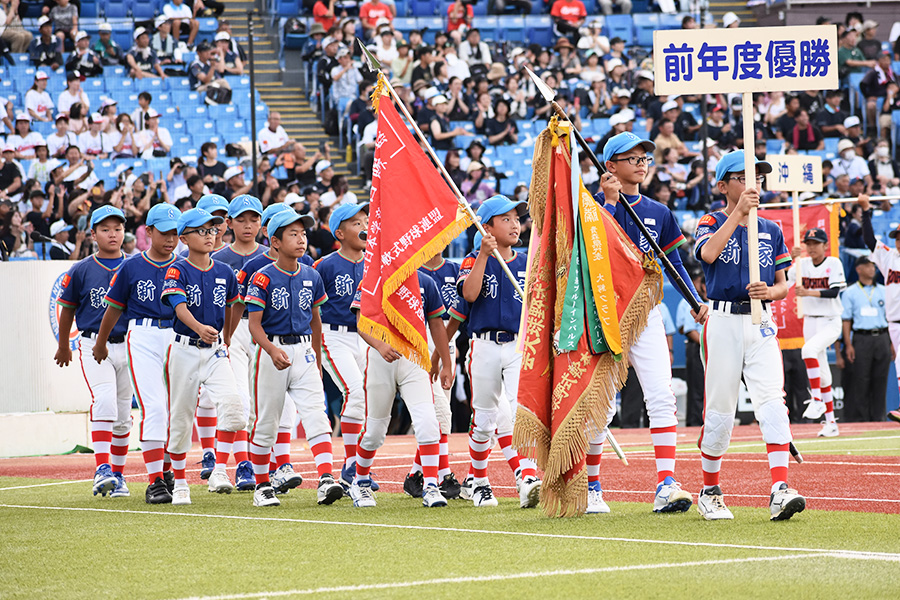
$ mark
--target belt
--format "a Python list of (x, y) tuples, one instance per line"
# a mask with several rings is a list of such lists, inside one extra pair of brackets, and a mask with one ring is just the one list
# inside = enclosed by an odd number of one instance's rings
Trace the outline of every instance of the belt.
[[(174, 338), (174, 342), (199, 348), (212, 348), (214, 345), (204, 342), (199, 338), (195, 338), (185, 335), (176, 334)], [(218, 337), (216, 345), (220, 345), (222, 341), (221, 337)]]
[[(125, 335), (109, 336), (107, 339), (107, 344), (119, 344), (125, 342)], [(91, 331), (82, 331), (82, 337), (88, 338), (96, 341), (97, 336), (97, 332)]]
[(852, 330), (853, 334), (855, 335), (872, 336), (876, 336), (888, 333), (888, 328), (879, 328), (877, 329), (856, 329)]
[(245, 313), (241, 315), (241, 319), (244, 320), (248, 320), (249, 318), (249, 314)]
[(295, 335), (267, 335), (267, 337), (270, 341), (284, 345), (292, 345), (302, 343), (307, 343), (311, 342), (312, 335)]
[(153, 327), (163, 329), (172, 327), (175, 321), (171, 319), (162, 320), (164, 319), (157, 319), (146, 318), (142, 319), (134, 319), (130, 322), (136, 326)]
[(338, 325), (323, 323), (323, 326), (327, 328), (327, 330), (331, 331), (344, 333), (351, 332), (357, 332), (357, 325)]
[[(733, 314), (751, 314), (751, 301), (742, 301), (730, 302), (713, 300), (711, 304), (712, 306), (712, 310)], [(768, 301), (762, 301), (763, 308), (766, 308), (770, 302)]]
[(492, 341), (501, 344), (515, 341), (517, 337), (517, 333), (513, 332), (492, 330), (474, 334), (474, 338), (485, 341)]

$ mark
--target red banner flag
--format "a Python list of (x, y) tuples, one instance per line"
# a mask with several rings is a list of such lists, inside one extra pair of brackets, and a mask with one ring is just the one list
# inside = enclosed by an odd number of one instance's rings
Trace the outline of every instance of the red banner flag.
[(383, 86), (380, 80), (374, 93), (377, 99), (378, 121), (364, 271), (361, 287), (359, 327), (361, 331), (387, 343), (407, 358), (428, 370), (430, 365), (417, 269), (426, 261), (441, 251), (472, 222), (411, 133), (388, 97), (381, 97)]
[[(779, 346), (784, 350), (801, 348), (804, 343), (802, 319), (797, 317), (797, 302), (792, 285), (786, 298), (772, 303), (773, 318), (778, 328)], [(799, 210), (800, 232), (799, 238), (802, 239), (803, 233), (811, 228), (820, 228), (826, 231), (829, 239), (828, 254), (832, 256), (839, 256), (839, 206), (821, 204), (801, 206)], [(786, 245), (790, 248), (794, 245), (793, 216), (792, 209), (767, 209), (761, 204), (758, 215), (776, 223), (781, 227)]]

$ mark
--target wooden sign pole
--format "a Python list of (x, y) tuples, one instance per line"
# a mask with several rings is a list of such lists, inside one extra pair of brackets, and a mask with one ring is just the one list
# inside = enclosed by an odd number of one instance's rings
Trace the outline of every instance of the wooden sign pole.
[[(753, 96), (753, 92), (743, 92), (742, 108), (743, 116), (743, 129), (745, 168), (744, 173), (746, 185), (756, 187), (755, 150)], [(752, 208), (749, 213), (747, 226), (749, 247), (749, 279), (750, 283), (760, 282), (759, 261), (759, 246), (757, 208)], [(760, 324), (762, 319), (762, 302), (757, 299), (751, 299), (751, 315), (753, 324)]]
[[(792, 213), (794, 237), (794, 246), (799, 248), (801, 239), (799, 205), (799, 192), (795, 190), (792, 194)], [(804, 315), (803, 310), (802, 297), (796, 297), (797, 317), (802, 319)], [(798, 283), (802, 282), (801, 264), (799, 260), (794, 264), (796, 279)]]

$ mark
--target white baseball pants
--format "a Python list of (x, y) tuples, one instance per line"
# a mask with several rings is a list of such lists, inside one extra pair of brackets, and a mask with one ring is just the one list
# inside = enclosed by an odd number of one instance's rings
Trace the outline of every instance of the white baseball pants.
[(328, 325), (323, 324), (322, 339), (323, 366), (342, 393), (344, 399), (341, 413), (341, 417), (345, 417), (359, 423), (365, 421), (365, 396), (363, 372), (366, 366), (365, 351), (367, 346), (358, 333), (351, 331), (333, 331), (328, 329)]
[[(439, 377), (432, 383), (432, 387), (434, 399), (435, 411), (440, 427), (440, 431), (442, 435), (449, 435), (451, 432), (452, 413), (450, 404), (451, 396), (451, 390), (443, 390)], [(449, 344), (450, 357), (454, 376), (456, 371), (455, 354), (456, 347), (454, 342), (456, 338), (457, 333)], [(435, 344), (428, 329), (428, 335), (429, 355), (433, 354), (435, 349)]]
[[(888, 328), (892, 346), (895, 352), (895, 356), (894, 360), (895, 370), (899, 375), (900, 373), (900, 323), (889, 322)], [(900, 385), (900, 375), (898, 376), (898, 385)]]
[[(164, 376), (166, 355), (174, 332), (171, 328), (161, 329), (151, 325), (144, 325), (144, 320), (131, 320), (126, 338), (126, 349), (128, 356), (128, 363), (135, 395), (141, 408), (140, 441), (153, 441), (165, 443), (167, 439), (168, 423), (167, 394)], [(192, 402), (197, 403), (196, 390)]]
[(113, 422), (113, 435), (123, 436), (130, 432), (132, 425), (131, 407), (132, 401), (132, 387), (128, 367), (126, 343), (108, 344), (108, 357), (99, 365), (93, 358), (92, 351), (95, 344), (95, 333), (92, 337), (79, 337), (79, 357), (84, 377), (92, 397), (90, 412), (90, 421), (106, 421)]
[(467, 363), (472, 391), (472, 402), (473, 416), (472, 431), (473, 439), (481, 442), (488, 441), (495, 433), (499, 437), (512, 435), (517, 406), (518, 381), (521, 363), (521, 354), (516, 352), (516, 342), (499, 343), (473, 337)]
[(842, 322), (840, 316), (817, 317), (808, 315), (804, 317), (803, 326), (804, 343), (801, 353), (803, 359), (817, 358), (819, 365), (820, 388), (826, 388), (832, 384), (832, 376), (827, 357), (827, 348), (836, 342), (842, 334)]
[(634, 369), (642, 389), (651, 429), (677, 426), (676, 400), (671, 387), (672, 373), (670, 358), (663, 320), (658, 305), (649, 312), (647, 325), (628, 353), (628, 362)]

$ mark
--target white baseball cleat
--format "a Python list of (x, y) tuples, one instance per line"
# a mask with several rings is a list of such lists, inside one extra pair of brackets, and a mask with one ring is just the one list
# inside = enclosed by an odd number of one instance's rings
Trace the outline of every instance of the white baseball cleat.
[(258, 507), (275, 506), (279, 506), (281, 501), (275, 496), (275, 492), (270, 482), (268, 482), (261, 484), (257, 485), (253, 497), (253, 505)]
[(610, 508), (604, 500), (602, 490), (599, 482), (589, 483), (588, 494), (588, 503), (586, 511), (586, 514), (607, 514), (611, 512)]
[(341, 485), (336, 482), (331, 474), (324, 474), (319, 480), (317, 488), (317, 503), (321, 505), (329, 505), (343, 497), (343, 489)]
[(837, 437), (839, 434), (839, 430), (835, 421), (830, 423), (826, 422), (823, 425), (822, 429), (818, 432), (817, 437)]
[(430, 484), (425, 487), (422, 496), (423, 502), (423, 506), (428, 507), (443, 507), (447, 506), (447, 500), (441, 493), (437, 486)]
[(519, 491), (520, 508), (534, 508), (539, 502), (542, 482), (535, 477), (530, 476), (523, 478)]
[(365, 479), (353, 484), (350, 488), (349, 493), (355, 507), (376, 507), (376, 500), (371, 488), (371, 479)]
[(490, 485), (485, 481), (482, 485), (475, 484), (476, 486), (473, 491), (473, 496), (472, 498), (474, 506), (479, 507), (494, 507), (498, 506), (498, 502), (492, 492)]
[(185, 487), (175, 487), (172, 494), (172, 505), (190, 505), (191, 503), (190, 492), (188, 487), (184, 486)]
[(291, 463), (285, 463), (278, 467), (275, 471), (271, 479), (272, 484), (274, 489), (280, 493), (284, 493), (301, 485), (303, 480), (301, 476), (294, 471)]
[(821, 418), (826, 411), (825, 403), (820, 400), (811, 399), (807, 401), (807, 407), (802, 416), (806, 419), (815, 420)]
[(700, 514), (707, 520), (730, 520), (734, 518), (733, 514), (725, 505), (722, 492), (718, 485), (708, 489), (704, 490), (699, 494), (697, 506)]
[(803, 511), (807, 505), (804, 497), (798, 494), (796, 490), (789, 488), (786, 483), (782, 483), (779, 489), (770, 495), (770, 511), (771, 515), (770, 520), (776, 521), (789, 519), (795, 514)]
[(208, 480), (208, 491), (212, 493), (224, 493), (229, 494), (233, 491), (234, 487), (229, 478), (224, 468), (218, 468), (213, 470)]
[(464, 479), (461, 485), (459, 497), (465, 500), (472, 500), (474, 493), (474, 480), (473, 476), (469, 475)]
[(662, 513), (677, 512), (684, 512), (688, 510), (692, 504), (692, 498), (691, 494), (681, 489), (681, 484), (674, 479), (674, 477), (668, 476), (662, 483), (658, 484), (655, 497), (653, 511)]

